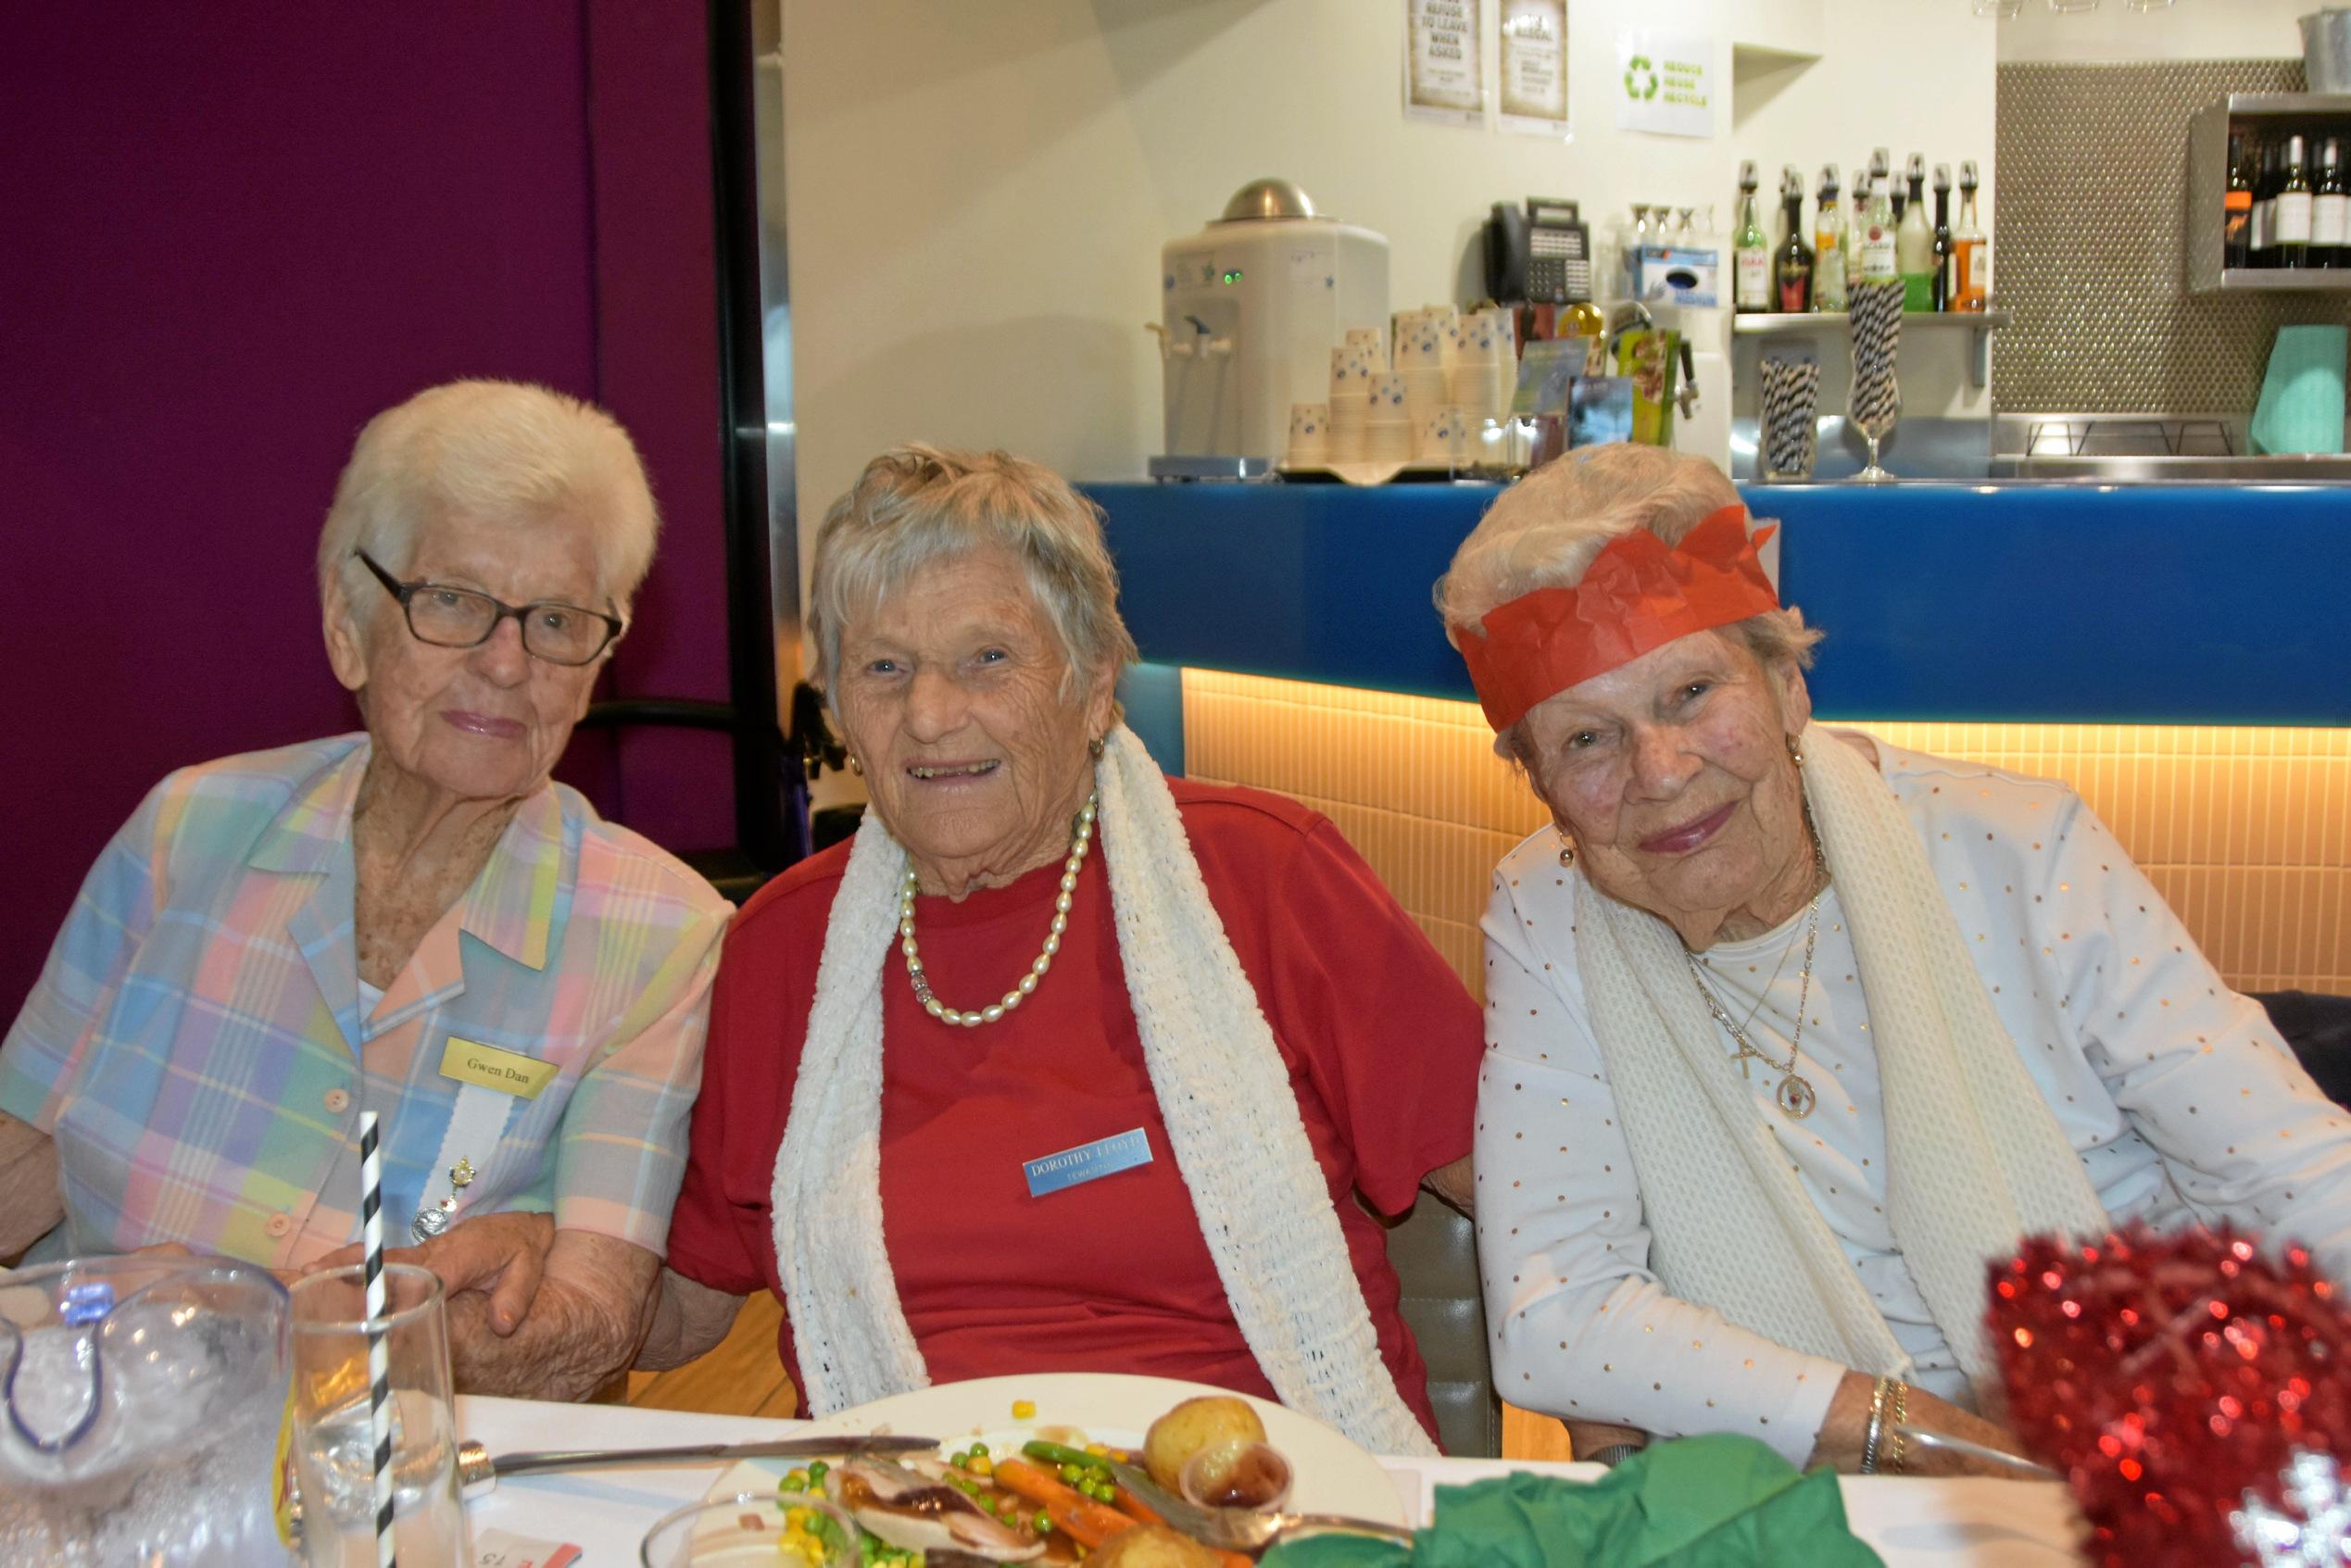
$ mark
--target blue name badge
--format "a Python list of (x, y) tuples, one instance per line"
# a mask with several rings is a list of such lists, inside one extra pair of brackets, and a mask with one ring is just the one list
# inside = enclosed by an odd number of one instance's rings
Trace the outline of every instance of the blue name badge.
[(1153, 1158), (1145, 1129), (1137, 1129), (1023, 1163), (1030, 1196), (1037, 1198), (1152, 1162)]

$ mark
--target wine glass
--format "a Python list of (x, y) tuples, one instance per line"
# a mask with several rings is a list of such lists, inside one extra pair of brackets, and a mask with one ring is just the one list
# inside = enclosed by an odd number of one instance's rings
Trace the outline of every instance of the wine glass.
[(1849, 305), (1853, 356), (1852, 393), (1849, 418), (1868, 444), (1868, 465), (1854, 477), (1864, 483), (1884, 483), (1895, 478), (1879, 463), (1880, 442), (1893, 432), (1900, 413), (1900, 395), (1896, 373), (1904, 300), (1904, 286), (1899, 281), (1863, 282), (1854, 289)]

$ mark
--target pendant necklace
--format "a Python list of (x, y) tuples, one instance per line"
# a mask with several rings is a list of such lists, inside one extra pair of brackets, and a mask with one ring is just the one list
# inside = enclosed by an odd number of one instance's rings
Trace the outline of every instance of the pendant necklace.
[[(1817, 1105), (1817, 1095), (1809, 1081), (1797, 1071), (1816, 950), (1819, 903), (1828, 887), (1825, 856), (1814, 833), (1812, 856), (1822, 884), (1811, 899), (1807, 920), (1799, 1000), (1788, 1060), (1784, 1063), (1755, 1046), (1742, 1026), (1733, 1021), (1705, 982), (1696, 958), (1686, 950), (1683, 955), (1693, 983), (1716, 1022), (1728, 1033), (1737, 1047), (1736, 1059), (1744, 1079), (1750, 1076), (1749, 1060), (1759, 1060), (1780, 1076), (1774, 1097), (1780, 1110), (1792, 1120), (1803, 1121)], [(1805, 820), (1810, 833), (1808, 802)], [(1757, 1014), (1750, 1013), (1750, 1023)]]

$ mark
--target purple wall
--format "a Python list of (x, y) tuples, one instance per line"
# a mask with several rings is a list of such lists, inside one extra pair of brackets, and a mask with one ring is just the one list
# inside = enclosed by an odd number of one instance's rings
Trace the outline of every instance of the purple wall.
[[(466, 373), (535, 380), (605, 402), (634, 430), (668, 520), (662, 555), (613, 671), (621, 691), (725, 695), (704, 8), (691, 0), (439, 0), (392, 6), (22, 6), (1, 26), (0, 292), (8, 322), (0, 360), (0, 820), (11, 824), (0, 929), (0, 1019), (12, 1017), (91, 859), (150, 784), (173, 766), (351, 727), (354, 713), (325, 665), (308, 561), (333, 479), (361, 422), (422, 386)], [(723, 746), (695, 736), (632, 736), (615, 762), (582, 771), (633, 824), (673, 845), (728, 843), (732, 809)]]

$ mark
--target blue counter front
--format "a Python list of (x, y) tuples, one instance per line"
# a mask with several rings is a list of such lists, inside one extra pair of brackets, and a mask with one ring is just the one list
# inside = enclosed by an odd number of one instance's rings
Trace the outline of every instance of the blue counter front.
[[(1782, 596), (1829, 634), (1810, 682), (1823, 718), (2320, 725), (2351, 724), (2351, 490), (2323, 486), (2105, 486), (1920, 483), (1879, 487), (1825, 485), (1748, 489), (1755, 515), (1782, 521)], [(1474, 694), (1431, 609), (1430, 587), (1499, 490), (1481, 486), (1167, 485), (1100, 484), (1085, 487), (1104, 508), (1126, 617), (1147, 661), (1469, 700)]]

